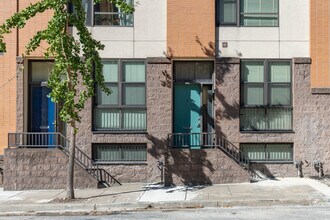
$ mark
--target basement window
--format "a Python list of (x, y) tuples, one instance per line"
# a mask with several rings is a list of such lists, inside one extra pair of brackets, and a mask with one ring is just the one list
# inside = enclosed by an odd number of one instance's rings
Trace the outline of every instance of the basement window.
[(240, 144), (240, 148), (243, 152), (244, 156), (252, 162), (293, 162), (293, 144), (291, 143), (267, 143), (259, 144), (249, 143), (247, 144)]
[(146, 144), (93, 144), (92, 147), (93, 160), (97, 163), (108, 164), (121, 164), (126, 163), (124, 164), (131, 163), (135, 164), (138, 163), (146, 163), (147, 159), (147, 148)]

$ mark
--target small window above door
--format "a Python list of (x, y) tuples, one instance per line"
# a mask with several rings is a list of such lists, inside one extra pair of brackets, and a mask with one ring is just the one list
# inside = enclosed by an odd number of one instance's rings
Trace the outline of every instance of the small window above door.
[(177, 83), (187, 83), (187, 82), (191, 83), (212, 84), (212, 78), (214, 70), (214, 65), (213, 61), (178, 61), (174, 62), (174, 82)]

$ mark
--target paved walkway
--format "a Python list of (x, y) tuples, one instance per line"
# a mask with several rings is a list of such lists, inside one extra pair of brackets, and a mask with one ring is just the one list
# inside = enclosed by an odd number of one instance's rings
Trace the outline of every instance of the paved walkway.
[(52, 213), (54, 212), (58, 214), (69, 212), (98, 212), (149, 209), (153, 208), (164, 209), (211, 207), (252, 206), (287, 205), (303, 205), (330, 204), (330, 187), (312, 179), (287, 178), (275, 180), (268, 180), (256, 183), (226, 184), (207, 186), (165, 188), (160, 185), (144, 184), (127, 184), (101, 189), (75, 190), (75, 194), (77, 199), (70, 202), (61, 202), (65, 195), (65, 190), (44, 190), (22, 191), (4, 191), (0, 188), (0, 215), (21, 214)]

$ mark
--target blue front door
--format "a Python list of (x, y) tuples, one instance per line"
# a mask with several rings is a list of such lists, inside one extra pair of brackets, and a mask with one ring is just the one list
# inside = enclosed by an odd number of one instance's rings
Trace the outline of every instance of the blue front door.
[[(51, 101), (51, 100), (48, 96), (51, 90), (45, 86), (33, 85), (31, 88), (31, 117), (30, 121), (31, 125), (31, 132), (56, 132), (56, 108), (55, 103)], [(44, 137), (41, 144), (49, 146), (54, 146), (56, 143), (56, 135), (48, 135), (46, 139)]]
[(184, 135), (177, 135), (175, 141), (177, 145), (181, 145), (189, 147), (193, 149), (200, 149), (201, 141), (200, 135), (201, 131), (201, 88), (199, 84), (178, 84), (174, 86), (174, 133), (181, 133)]

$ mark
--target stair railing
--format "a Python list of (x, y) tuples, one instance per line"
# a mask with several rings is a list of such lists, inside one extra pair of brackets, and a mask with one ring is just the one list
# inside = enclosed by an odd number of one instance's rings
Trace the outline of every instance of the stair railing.
[(218, 141), (217, 146), (224, 151), (224, 152), (238, 163), (244, 167), (248, 170), (249, 170), (249, 168), (250, 160), (245, 156), (243, 152), (232, 143), (222, 136), (221, 136), (217, 138)]
[[(65, 136), (58, 132), (24, 132), (20, 133), (8, 133), (8, 148), (14, 147), (19, 148), (58, 148), (62, 150), (69, 157), (69, 148), (70, 142)], [(91, 157), (89, 156), (76, 146), (75, 149), (75, 162), (83, 168), (91, 175), (99, 181), (109, 186), (110, 186), (116, 183), (121, 184), (118, 180), (116, 180), (113, 176), (103, 169), (99, 167), (99, 165), (93, 161)]]

